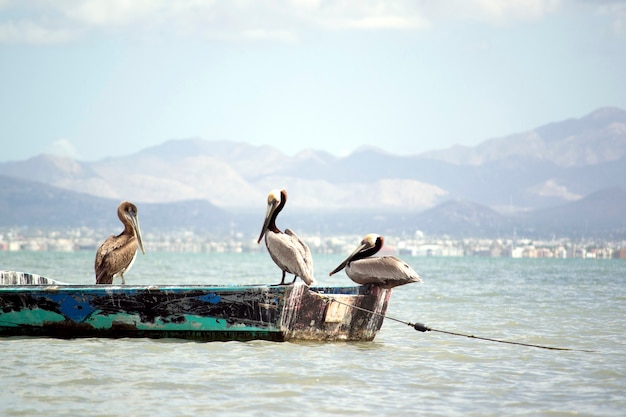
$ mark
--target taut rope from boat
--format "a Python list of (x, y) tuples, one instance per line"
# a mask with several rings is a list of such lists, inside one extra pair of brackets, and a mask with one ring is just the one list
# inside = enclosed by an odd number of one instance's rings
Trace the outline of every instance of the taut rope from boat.
[(320, 297), (328, 302), (335, 302), (354, 309), (362, 311), (385, 318), (386, 319), (407, 325), (413, 328), (417, 331), (424, 332), (431, 331), (451, 335), (506, 344), (525, 346), (550, 350), (587, 352), (592, 353), (596, 351), (590, 350), (549, 346), (510, 341), (500, 339), (490, 338), (455, 332), (432, 328), (421, 323), (414, 323), (399, 319), (364, 308), (340, 301), (330, 296), (319, 293), (310, 289), (309, 290), (310, 292)]

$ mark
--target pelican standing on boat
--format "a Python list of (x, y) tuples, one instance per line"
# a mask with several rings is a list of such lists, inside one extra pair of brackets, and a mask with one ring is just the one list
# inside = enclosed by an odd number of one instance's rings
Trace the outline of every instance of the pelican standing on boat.
[(138, 246), (145, 255), (137, 212), (137, 208), (132, 202), (124, 201), (118, 206), (117, 213), (118, 217), (124, 226), (123, 232), (116, 236), (113, 235), (107, 238), (97, 251), (95, 262), (95, 266), (96, 284), (113, 284), (113, 278), (120, 276), (122, 280), (122, 284), (125, 284), (124, 273), (130, 269), (136, 257)]
[(379, 286), (385, 288), (392, 288), (397, 286), (415, 282), (422, 282), (420, 276), (407, 264), (401, 260), (393, 256), (389, 256), (371, 257), (375, 254), (383, 247), (384, 242), (384, 238), (377, 234), (372, 233), (365, 236), (357, 248), (336, 268), (329, 275), (331, 276), (344, 268), (347, 275), (354, 283), (365, 285), (369, 284)]
[(284, 233), (278, 229), (275, 222), (277, 216), (283, 208), (287, 200), (287, 191), (283, 189), (281, 190), (274, 190), (269, 193), (267, 200), (267, 208), (262, 230), (257, 242), (258, 244), (265, 235), (265, 244), (272, 259), (275, 263), (282, 271), (282, 278), (279, 285), (284, 285), (284, 283), (286, 273), (294, 274), (293, 284), (298, 276), (309, 286), (316, 284), (313, 274), (313, 263), (310, 250), (306, 244), (290, 229), (285, 229)]

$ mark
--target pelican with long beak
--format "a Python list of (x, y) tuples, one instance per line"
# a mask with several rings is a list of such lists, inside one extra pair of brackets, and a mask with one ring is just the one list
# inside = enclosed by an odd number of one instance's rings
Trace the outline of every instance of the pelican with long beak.
[(355, 250), (338, 266), (329, 274), (331, 276), (344, 268), (347, 275), (351, 280), (358, 284), (365, 285), (369, 284), (379, 286), (383, 288), (392, 288), (397, 286), (415, 282), (422, 282), (421, 278), (408, 264), (393, 256), (387, 256), (373, 257), (383, 246), (384, 242), (384, 238), (377, 234), (368, 234), (363, 239)]
[(144, 255), (145, 253), (137, 213), (137, 208), (132, 202), (124, 201), (118, 206), (117, 213), (118, 217), (124, 226), (123, 232), (117, 236), (113, 235), (107, 238), (104, 243), (100, 246), (96, 253), (95, 266), (96, 284), (112, 284), (114, 278), (121, 277), (123, 285), (125, 284), (124, 273), (130, 269), (136, 257), (138, 246)]
[(272, 259), (275, 263), (282, 271), (282, 278), (279, 285), (284, 285), (286, 272), (294, 275), (294, 279), (291, 284), (299, 277), (309, 286), (316, 284), (313, 274), (313, 263), (310, 250), (306, 244), (290, 229), (285, 229), (284, 234), (276, 225), (276, 218), (285, 205), (287, 198), (287, 191), (283, 189), (281, 190), (274, 190), (269, 193), (267, 200), (267, 208), (262, 229), (257, 242), (258, 244), (265, 235), (265, 244)]

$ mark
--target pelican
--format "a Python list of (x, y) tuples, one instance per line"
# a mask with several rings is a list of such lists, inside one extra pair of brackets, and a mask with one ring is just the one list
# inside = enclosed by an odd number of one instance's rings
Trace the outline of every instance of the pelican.
[(386, 288), (392, 288), (397, 286), (415, 282), (422, 282), (420, 276), (407, 264), (401, 260), (393, 256), (370, 257), (375, 254), (383, 247), (384, 239), (381, 235), (371, 233), (365, 236), (357, 248), (338, 266), (329, 275), (331, 276), (344, 268), (348, 277), (356, 283), (364, 285), (370, 284)]
[(118, 217), (124, 226), (123, 232), (116, 236), (113, 235), (107, 238), (97, 251), (95, 262), (96, 284), (112, 284), (114, 278), (119, 276), (122, 280), (122, 284), (125, 284), (124, 273), (130, 269), (135, 259), (138, 246), (145, 255), (137, 214), (137, 207), (131, 202), (124, 201), (118, 206), (117, 213)]
[(283, 208), (287, 199), (287, 191), (283, 189), (281, 190), (274, 190), (269, 193), (267, 200), (267, 208), (264, 223), (259, 237), (256, 243), (259, 243), (265, 234), (265, 244), (272, 259), (275, 263), (282, 271), (282, 278), (279, 285), (284, 285), (285, 277), (286, 273), (294, 274), (294, 279), (291, 284), (293, 284), (298, 276), (309, 286), (314, 285), (316, 282), (313, 276), (313, 263), (310, 251), (308, 247), (294, 232), (286, 228), (284, 233), (278, 229), (275, 222), (277, 216)]

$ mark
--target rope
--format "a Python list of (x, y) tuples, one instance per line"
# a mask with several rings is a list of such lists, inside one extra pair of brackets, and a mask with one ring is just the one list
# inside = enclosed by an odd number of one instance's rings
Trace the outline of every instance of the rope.
[(549, 346), (517, 342), (499, 339), (483, 337), (467, 334), (443, 330), (432, 328), (421, 323), (414, 323), (399, 319), (367, 309), (340, 301), (335, 298), (321, 294), (312, 290), (308, 290), (312, 293), (318, 296), (328, 302), (335, 302), (349, 307), (358, 310), (382, 317), (408, 326), (414, 328), (415, 331), (426, 332), (431, 331), (445, 334), (470, 338), (475, 339), (500, 343), (538, 348), (550, 350), (588, 352), (596, 352), (592, 350), (578, 349)]

